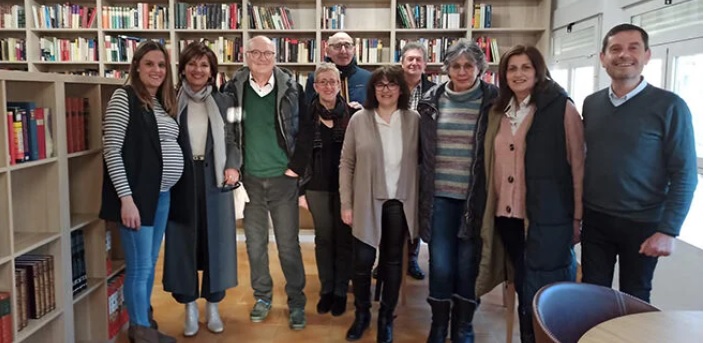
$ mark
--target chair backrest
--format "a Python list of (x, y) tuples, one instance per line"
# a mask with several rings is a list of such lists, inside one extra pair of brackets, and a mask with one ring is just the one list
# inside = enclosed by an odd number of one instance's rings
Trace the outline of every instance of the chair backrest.
[(617, 317), (635, 313), (659, 311), (659, 309), (635, 297), (613, 289), (597, 285), (571, 282), (560, 282), (547, 285), (540, 289), (536, 294), (533, 301), (533, 324), (536, 343), (575, 343), (581, 338), (583, 334), (598, 324)]

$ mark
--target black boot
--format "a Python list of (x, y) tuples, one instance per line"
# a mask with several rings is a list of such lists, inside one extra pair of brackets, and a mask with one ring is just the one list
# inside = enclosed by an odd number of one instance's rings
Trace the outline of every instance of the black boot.
[(519, 314), (520, 331), (521, 343), (535, 343), (535, 339), (532, 321), (532, 317), (531, 313), (525, 310), (526, 309), (519, 308), (518, 314)]
[(356, 307), (355, 319), (347, 332), (346, 339), (349, 341), (355, 341), (360, 339), (363, 335), (365, 331), (369, 327), (371, 319), (370, 306), (371, 308), (370, 291), (370, 287), (371, 283), (369, 274), (363, 275), (359, 275), (355, 274), (352, 279), (353, 291), (355, 298), (355, 309)]
[(455, 314), (456, 325), (455, 323), (455, 331), (451, 333), (451, 339), (452, 343), (474, 343), (473, 329), (472, 326), (473, 315), (477, 306), (476, 300), (468, 300), (457, 297), (454, 297), (454, 306), (453, 311)]
[(388, 306), (385, 302), (381, 302), (378, 316), (377, 325), (377, 343), (391, 343), (393, 340), (393, 309)]
[(435, 300), (430, 298), (426, 300), (430, 304), (432, 311), (432, 322), (429, 335), (426, 343), (444, 343), (446, 340), (449, 321), (449, 315), (451, 308), (451, 300)]

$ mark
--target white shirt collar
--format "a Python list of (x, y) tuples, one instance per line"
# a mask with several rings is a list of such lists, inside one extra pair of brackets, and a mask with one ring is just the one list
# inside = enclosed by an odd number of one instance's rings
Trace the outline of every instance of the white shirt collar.
[(250, 85), (255, 92), (261, 97), (268, 95), (274, 88), (275, 82), (275, 77), (273, 71), (270, 77), (266, 84), (262, 87), (258, 85), (250, 71), (249, 77), (249, 81)]
[(610, 85), (608, 91), (610, 100), (615, 107), (617, 107), (629, 100), (641, 92), (648, 84), (646, 80), (642, 76), (641, 82), (631, 91), (625, 95), (621, 97), (616, 96), (616, 95), (613, 91)]

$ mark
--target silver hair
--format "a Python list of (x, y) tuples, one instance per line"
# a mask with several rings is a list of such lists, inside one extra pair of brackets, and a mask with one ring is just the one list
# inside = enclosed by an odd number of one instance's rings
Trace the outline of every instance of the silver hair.
[(318, 64), (315, 70), (314, 75), (314, 81), (316, 80), (319, 75), (325, 72), (330, 71), (334, 72), (339, 79), (340, 75), (340, 71), (339, 71), (334, 63), (327, 62), (323, 62)]
[(442, 70), (447, 73), (450, 66), (453, 62), (461, 56), (465, 56), (469, 60), (475, 64), (478, 70), (479, 75), (486, 71), (488, 66), (485, 55), (481, 48), (475, 43), (475, 41), (462, 38), (457, 41), (448, 48), (444, 56), (444, 60)]
[(407, 43), (406, 43), (402, 49), (401, 51), (400, 62), (403, 61), (405, 55), (409, 50), (413, 50), (416, 49), (421, 51), (423, 58), (425, 62), (428, 61), (428, 57), (427, 50), (423, 44), (418, 41), (411, 41)]

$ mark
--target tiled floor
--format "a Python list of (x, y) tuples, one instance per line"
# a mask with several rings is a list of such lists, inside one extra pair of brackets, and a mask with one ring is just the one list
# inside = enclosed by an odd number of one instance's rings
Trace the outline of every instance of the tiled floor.
[[(213, 334), (207, 330), (204, 320), (204, 300), (198, 300), (201, 316), (200, 330), (196, 336), (188, 338), (182, 336), (184, 315), (183, 306), (176, 302), (171, 295), (162, 290), (162, 256), (158, 263), (156, 278), (152, 302), (161, 331), (174, 336), (181, 342), (251, 342), (264, 343), (273, 342), (286, 343), (345, 342), (345, 334), (354, 317), (352, 294), (349, 294), (348, 312), (339, 317), (317, 314), (315, 310), (319, 288), (312, 235), (303, 234), (301, 243), (307, 278), (306, 293), (309, 301), (306, 308), (307, 318), (307, 328), (301, 331), (291, 331), (288, 326), (288, 312), (284, 290), (284, 278), (281, 271), (273, 238), (270, 247), (270, 264), (272, 276), (274, 280), (274, 305), (268, 318), (263, 323), (252, 323), (249, 319), (249, 312), (253, 304), (253, 300), (249, 280), (249, 267), (243, 237), (239, 237), (238, 258), (239, 286), (228, 291), (225, 299), (219, 304), (225, 327), (223, 334)], [(426, 341), (431, 320), (429, 306), (426, 302), (427, 290), (427, 281), (417, 281), (407, 277), (405, 289), (406, 305), (400, 304), (396, 311), (397, 317), (394, 322), (394, 338), (396, 342), (411, 342), (421, 343)], [(474, 316), (474, 329), (477, 343), (505, 343), (505, 309), (502, 305), (502, 292), (499, 288), (483, 297), (481, 306)], [(374, 304), (372, 325), (361, 342), (375, 342), (377, 304)], [(420, 254), (421, 267), (427, 272), (428, 253), (424, 244)], [(124, 332), (117, 341), (127, 342)], [(516, 327), (514, 341), (519, 341)]]

